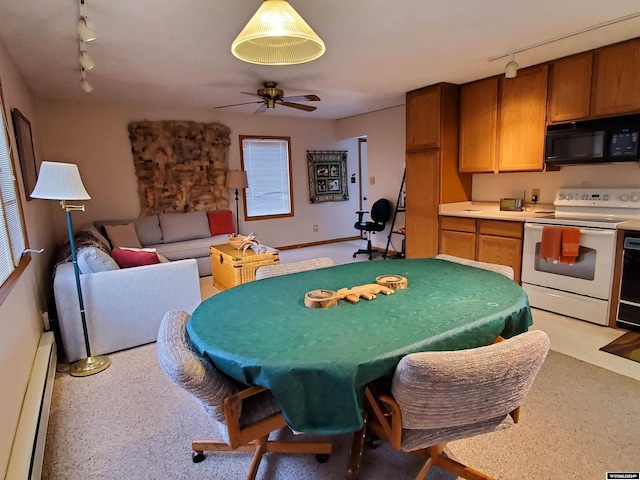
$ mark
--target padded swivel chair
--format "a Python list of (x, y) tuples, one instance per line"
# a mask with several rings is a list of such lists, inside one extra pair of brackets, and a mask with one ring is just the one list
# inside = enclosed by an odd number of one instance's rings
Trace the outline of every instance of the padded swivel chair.
[(253, 451), (254, 455), (246, 480), (254, 480), (262, 457), (266, 452), (289, 453), (315, 453), (318, 461), (323, 464), (328, 459), (332, 449), (331, 443), (295, 441), (291, 442), (268, 440), (269, 434), (287, 425), (276, 400), (268, 389), (257, 386), (245, 387), (235, 382), (194, 350), (190, 343), (186, 327), (190, 315), (182, 311), (168, 311), (162, 320), (157, 339), (157, 350), (158, 360), (163, 371), (173, 382), (191, 394), (218, 425), (223, 440), (196, 440), (192, 442), (193, 462), (197, 463), (205, 459), (204, 451)]
[(387, 223), (391, 216), (392, 210), (391, 204), (388, 200), (383, 198), (376, 201), (372, 206), (370, 216), (372, 221), (364, 221), (363, 218), (365, 213), (369, 211), (357, 211), (358, 217), (358, 221), (354, 224), (354, 228), (361, 231), (367, 232), (367, 249), (360, 249), (353, 254), (354, 259), (359, 254), (367, 254), (371, 261), (373, 252), (371, 241), (371, 235), (384, 230)]
[(380, 386), (368, 385), (365, 391), (368, 407), (374, 413), (367, 427), (371, 433), (390, 442), (394, 449), (409, 452), (426, 452), (426, 461), (413, 479), (423, 480), (433, 465), (448, 470), (463, 478), (473, 480), (493, 480), (491, 477), (453, 460), (442, 453), (447, 442), (504, 429), (519, 421), (519, 409), (547, 355), (550, 342), (548, 336), (543, 331), (531, 331), (488, 346), (456, 351), (410, 353), (400, 361), (393, 376), (390, 389)]

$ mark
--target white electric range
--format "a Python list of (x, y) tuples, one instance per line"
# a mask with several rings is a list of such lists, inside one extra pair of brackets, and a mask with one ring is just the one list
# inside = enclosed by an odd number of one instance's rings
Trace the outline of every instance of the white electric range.
[[(554, 202), (555, 214), (546, 216), (526, 219), (523, 246), (522, 285), (528, 295), (531, 306), (602, 325), (609, 325), (609, 311), (618, 225), (626, 221), (640, 218), (640, 187), (633, 188), (563, 188), (558, 191)], [(547, 225), (580, 228), (579, 256), (573, 264), (549, 261), (538, 256), (543, 228)]]

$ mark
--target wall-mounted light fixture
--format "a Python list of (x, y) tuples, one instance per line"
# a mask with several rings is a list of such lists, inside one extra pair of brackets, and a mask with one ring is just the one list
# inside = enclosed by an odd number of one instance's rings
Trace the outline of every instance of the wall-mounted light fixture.
[(93, 89), (86, 77), (86, 71), (93, 69), (95, 66), (95, 62), (89, 55), (86, 48), (86, 42), (90, 42), (96, 40), (98, 37), (91, 23), (88, 18), (85, 4), (85, 0), (79, 0), (79, 19), (77, 23), (77, 30), (79, 37), (79, 50), (78, 59), (80, 66), (81, 75), (80, 86), (85, 93), (90, 93)]

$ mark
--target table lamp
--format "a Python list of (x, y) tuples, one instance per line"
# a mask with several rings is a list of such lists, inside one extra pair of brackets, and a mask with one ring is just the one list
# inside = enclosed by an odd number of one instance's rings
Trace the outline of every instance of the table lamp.
[(236, 170), (232, 171), (226, 171), (226, 179), (225, 186), (231, 189), (235, 189), (236, 213), (236, 222), (237, 226), (236, 233), (240, 234), (239, 229), (238, 199), (239, 189), (244, 189), (248, 187), (247, 173), (244, 171), (239, 171)]
[(66, 201), (87, 200), (91, 199), (82, 182), (77, 165), (65, 163), (42, 161), (37, 182), (31, 196), (33, 198), (58, 200), (66, 213), (67, 225), (70, 244), (72, 262), (74, 271), (87, 358), (78, 360), (71, 365), (70, 372), (71, 376), (87, 376), (98, 373), (106, 369), (111, 363), (110, 359), (105, 355), (92, 356), (88, 333), (82, 292), (71, 217), (71, 211), (84, 211), (84, 205), (71, 205)]

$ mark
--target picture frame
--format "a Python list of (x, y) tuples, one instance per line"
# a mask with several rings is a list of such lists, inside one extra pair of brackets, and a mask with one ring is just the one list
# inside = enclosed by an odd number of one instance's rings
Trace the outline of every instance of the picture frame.
[(18, 109), (14, 108), (11, 112), (17, 146), (17, 151), (21, 168), (23, 184), (25, 191), (25, 197), (27, 201), (33, 200), (30, 195), (35, 187), (37, 180), (37, 170), (35, 154), (33, 145), (31, 123)]
[(347, 174), (346, 170), (347, 162), (347, 151), (307, 151), (307, 156), (309, 180), (310, 204), (334, 201), (345, 201), (349, 199), (347, 185)]

